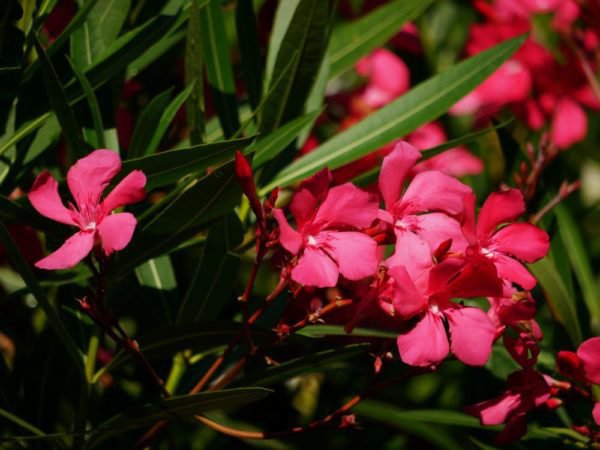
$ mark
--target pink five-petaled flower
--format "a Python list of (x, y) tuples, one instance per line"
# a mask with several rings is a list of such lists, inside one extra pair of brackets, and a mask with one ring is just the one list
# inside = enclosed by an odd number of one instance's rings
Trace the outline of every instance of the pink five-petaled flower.
[[(406, 142), (400, 142), (383, 161), (379, 181), (379, 189), (386, 208), (378, 213), (380, 220), (392, 227), (397, 240), (395, 254), (387, 261), (388, 268), (400, 264), (397, 260), (410, 246), (422, 247), (420, 252), (428, 256), (425, 246), (433, 253), (443, 243), (451, 239), (451, 251), (463, 251), (468, 244), (463, 236), (459, 222), (454, 217), (463, 214), (465, 196), (473, 191), (470, 188), (457, 180), (438, 171), (426, 171), (418, 173), (403, 193), (403, 185), (409, 173), (421, 155), (419, 151)], [(418, 270), (416, 261), (410, 266)], [(403, 245), (405, 240), (410, 240), (410, 245)], [(424, 263), (429, 264), (426, 257)], [(407, 265), (407, 270), (411, 270)]]
[[(516, 283), (528, 291), (536, 285), (536, 280), (518, 260), (530, 263), (537, 261), (546, 255), (549, 249), (549, 237), (545, 231), (529, 223), (510, 223), (519, 218), (526, 210), (522, 193), (514, 188), (505, 191), (495, 192), (489, 195), (482, 207), (476, 225), (474, 209), (475, 197), (471, 194), (465, 198), (465, 218), (463, 226), (463, 232), (470, 244), (469, 250), (489, 258), (495, 265), (500, 278)], [(512, 293), (508, 289), (505, 296), (509, 297)], [(499, 225), (510, 224), (498, 229)]]
[[(559, 352), (557, 360), (559, 366), (559, 370), (564, 374), (580, 380), (580, 381), (591, 384), (600, 385), (600, 337), (593, 337), (583, 342), (577, 350), (576, 355), (568, 351), (563, 351)], [(593, 409), (592, 413), (595, 423), (600, 425), (600, 402), (596, 402)]]
[[(400, 357), (404, 363), (415, 366), (428, 366), (438, 364), (451, 352), (462, 362), (469, 365), (480, 366), (487, 362), (495, 336), (495, 326), (483, 310), (473, 307), (468, 307), (452, 302), (451, 298), (470, 298), (484, 296), (493, 292), (500, 293), (502, 288), (494, 267), (490, 262), (480, 257), (471, 258), (465, 262), (452, 257), (419, 273), (413, 271), (409, 274), (410, 261), (408, 255), (403, 265), (390, 268), (389, 272), (395, 281), (395, 293), (392, 299), (393, 310), (406, 319), (420, 312), (420, 318), (412, 329), (399, 335), (397, 341)], [(447, 323), (450, 336), (448, 340), (445, 323)]]
[(291, 278), (303, 286), (332, 287), (336, 285), (340, 274), (350, 280), (358, 280), (374, 274), (378, 265), (377, 252), (377, 244), (370, 236), (357, 230), (369, 227), (376, 218), (378, 206), (375, 198), (350, 183), (346, 183), (329, 189), (331, 176), (328, 170), (324, 170), (305, 182), (294, 196), (290, 209), (296, 220), (298, 232), (291, 227), (281, 209), (274, 209), (273, 214), (279, 225), (280, 233), (280, 243), (288, 252), (297, 257), (297, 261), (291, 272)]
[(497, 425), (505, 423), (505, 427), (496, 439), (496, 445), (502, 445), (517, 440), (527, 433), (526, 413), (545, 403), (552, 395), (546, 378), (538, 372), (530, 368), (527, 368), (510, 374), (507, 381), (508, 389), (498, 397), (465, 408), (467, 413), (478, 417), (483, 425)]
[(118, 155), (110, 150), (100, 149), (77, 161), (69, 170), (67, 176), (67, 184), (76, 204), (69, 203), (69, 208), (65, 207), (60, 198), (58, 191), (58, 183), (47, 170), (36, 178), (28, 197), (33, 207), (44, 216), (64, 224), (78, 227), (79, 231), (68, 239), (58, 250), (37, 262), (35, 266), (42, 269), (66, 269), (74, 266), (88, 255), (98, 240), (105, 254), (109, 255), (116, 250), (122, 250), (130, 241), (137, 223), (135, 217), (130, 213), (119, 213), (111, 214), (113, 210), (125, 205), (141, 201), (145, 196), (146, 178), (142, 171), (136, 170), (125, 176), (101, 202), (102, 193), (114, 177), (121, 169), (121, 161)]

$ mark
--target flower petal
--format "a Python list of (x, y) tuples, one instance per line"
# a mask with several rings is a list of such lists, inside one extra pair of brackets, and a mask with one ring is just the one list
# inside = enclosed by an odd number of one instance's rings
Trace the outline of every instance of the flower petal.
[(146, 194), (145, 192), (146, 178), (145, 174), (139, 170), (134, 170), (121, 180), (109, 194), (107, 195), (102, 204), (105, 212), (108, 213), (119, 207), (138, 202), (144, 199)]
[(594, 406), (592, 411), (592, 415), (594, 420), (597, 425), (600, 425), (600, 402), (596, 402)]
[(126, 247), (132, 238), (137, 222), (134, 216), (130, 213), (119, 213), (106, 216), (97, 227), (105, 255), (110, 255), (114, 250), (119, 251)]
[(577, 355), (583, 363), (583, 370), (587, 380), (594, 384), (600, 385), (600, 337), (594, 337), (583, 342), (579, 347), (577, 351)]
[(405, 231), (396, 229), (396, 244), (394, 248), (394, 253), (386, 261), (387, 267), (401, 266), (405, 267), (414, 283), (420, 287), (420, 281), (426, 278), (433, 264), (432, 256), (432, 252), (426, 241), (419, 236), (409, 231)]
[(441, 362), (447, 355), (449, 351), (449, 345), (444, 326), (440, 317), (437, 315), (427, 312), (414, 328), (408, 332), (398, 336), (397, 341), (400, 357), (404, 363), (414, 366), (419, 366), (424, 367)]
[(391, 153), (383, 159), (378, 183), (380, 192), (384, 201), (387, 210), (389, 210), (395, 202), (399, 200), (404, 182), (407, 175), (421, 155), (419, 151), (407, 142), (403, 141), (396, 145)]
[(296, 220), (297, 226), (299, 230), (303, 229), (304, 225), (310, 221), (314, 215), (318, 204), (318, 199), (307, 189), (301, 189), (294, 194), (292, 201), (290, 205), (290, 210)]
[(508, 189), (510, 190), (494, 192), (488, 196), (480, 210), (477, 227), (477, 234), (480, 239), (489, 237), (494, 231), (498, 225), (516, 220), (525, 210), (525, 206), (522, 193), (516, 189)]
[(76, 226), (72, 216), (73, 212), (65, 207), (60, 198), (58, 191), (58, 183), (48, 171), (43, 171), (36, 179), (28, 195), (29, 200), (34, 208), (43, 216), (64, 224)]
[(67, 182), (70, 190), (77, 204), (80, 208), (85, 205), (97, 205), (99, 202), (104, 190), (108, 185), (110, 181), (121, 169), (121, 160), (117, 153), (111, 150), (101, 149), (93, 152), (76, 162), (69, 170), (67, 174)]
[(325, 200), (321, 205), (318, 210), (313, 223), (323, 228), (327, 226), (352, 226), (358, 228), (364, 228), (370, 226), (377, 216), (378, 208), (378, 204), (375, 198), (370, 194), (358, 188), (349, 182), (330, 189)]
[(515, 259), (501, 254), (496, 254), (493, 260), (497, 270), (498, 276), (502, 279), (517, 283), (526, 290), (530, 290), (534, 288), (537, 283), (536, 279), (531, 274), (522, 264)]
[(419, 229), (418, 233), (429, 245), (432, 252), (439, 248), (441, 244), (450, 239), (453, 241), (449, 250), (451, 252), (461, 252), (465, 250), (468, 244), (464, 236), (459, 222), (445, 214), (441, 213), (431, 213), (417, 216)]
[(461, 214), (464, 210), (464, 196), (472, 192), (471, 188), (454, 178), (437, 171), (426, 171), (417, 174), (408, 187), (402, 199), (402, 204), (407, 206), (407, 211), (413, 212), (442, 211), (452, 215), (456, 215)]
[(279, 224), (279, 240), (283, 247), (293, 255), (298, 254), (303, 243), (302, 236), (290, 226), (282, 210), (275, 208), (273, 211), (273, 216)]
[(297, 264), (292, 271), (291, 276), (293, 280), (305, 286), (326, 287), (334, 287), (337, 283), (339, 272), (337, 265), (323, 251), (309, 247), (306, 247)]
[(89, 231), (81, 231), (75, 234), (65, 241), (65, 243), (57, 250), (36, 263), (35, 266), (41, 269), (51, 270), (72, 268), (89, 254), (94, 245), (95, 236), (95, 232), (91, 230)]
[(474, 366), (481, 366), (486, 363), (490, 355), (496, 332), (496, 328), (485, 312), (477, 308), (469, 307), (444, 309), (444, 313), (448, 320), (451, 340), (451, 351), (458, 359), (466, 364)]
[(587, 133), (588, 123), (586, 114), (582, 107), (577, 103), (569, 98), (565, 97), (558, 101), (555, 108), (551, 126), (551, 140), (555, 143), (558, 148), (563, 149), (567, 148), (584, 139)]
[(511, 394), (507, 392), (501, 396), (472, 405), (465, 408), (465, 412), (471, 415), (479, 417), (480, 421), (482, 425), (498, 425), (506, 422), (508, 418), (521, 404), (521, 394)]
[(394, 281), (393, 302), (393, 306), (394, 312), (399, 314), (404, 319), (408, 319), (421, 312), (427, 307), (427, 297), (417, 289), (404, 266), (396, 266), (389, 268), (388, 272)]
[(350, 280), (359, 280), (372, 275), (376, 272), (378, 263), (377, 252), (377, 243), (369, 236), (363, 233), (357, 232), (334, 232), (326, 231), (319, 234), (328, 236), (330, 238), (328, 243), (332, 248), (333, 255), (335, 258), (341, 274), (346, 278)]
[(514, 223), (500, 229), (491, 239), (495, 244), (496, 250), (515, 257), (523, 261), (530, 263), (544, 257), (548, 252), (550, 244), (548, 234), (543, 230), (529, 223)]

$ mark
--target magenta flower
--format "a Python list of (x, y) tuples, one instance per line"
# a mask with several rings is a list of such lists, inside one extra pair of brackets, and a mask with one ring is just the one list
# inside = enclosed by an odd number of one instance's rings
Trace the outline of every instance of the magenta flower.
[[(540, 259), (546, 255), (549, 249), (549, 237), (545, 231), (529, 223), (513, 222), (526, 211), (522, 193), (514, 188), (506, 191), (494, 192), (488, 197), (480, 210), (477, 225), (474, 218), (474, 195), (468, 196), (463, 232), (471, 244), (469, 249), (486, 257), (493, 262), (501, 278), (518, 284), (526, 290), (532, 289), (536, 284), (536, 280), (523, 265), (520, 261), (531, 263)], [(499, 225), (509, 224), (498, 229)], [(512, 294), (507, 291), (507, 297)]]
[(69, 170), (67, 176), (67, 184), (76, 204), (69, 203), (69, 208), (65, 207), (60, 198), (58, 191), (58, 183), (47, 170), (36, 178), (28, 197), (33, 207), (42, 215), (63, 224), (79, 227), (79, 231), (69, 238), (58, 250), (37, 262), (35, 266), (42, 269), (65, 269), (73, 267), (90, 253), (96, 243), (100, 242), (105, 255), (109, 255), (116, 250), (122, 250), (130, 241), (137, 223), (135, 217), (130, 213), (111, 213), (117, 208), (142, 200), (145, 195), (144, 187), (146, 183), (146, 177), (139, 169), (130, 173), (101, 201), (102, 194), (110, 182), (121, 169), (121, 160), (114, 151), (100, 149), (77, 161)]
[(502, 445), (517, 440), (526, 434), (527, 430), (526, 414), (531, 410), (543, 404), (550, 398), (551, 394), (547, 379), (537, 371), (528, 368), (512, 373), (507, 379), (508, 389), (498, 397), (484, 401), (466, 408), (466, 412), (479, 418), (482, 425), (498, 425), (505, 423), (505, 427), (496, 439), (496, 445)]
[[(400, 142), (383, 161), (379, 181), (379, 189), (386, 208), (378, 213), (380, 220), (392, 226), (398, 242), (408, 236), (413, 242), (409, 246), (429, 247), (432, 253), (445, 241), (451, 240), (451, 251), (463, 251), (467, 245), (458, 221), (453, 217), (462, 215), (464, 208), (464, 196), (472, 192), (470, 188), (457, 180), (438, 171), (426, 171), (418, 173), (403, 192), (403, 185), (408, 175), (421, 155), (419, 151), (406, 142)], [(397, 260), (407, 247), (397, 244), (394, 255), (386, 263), (390, 267), (400, 264)], [(411, 263), (410, 267), (417, 266)]]
[(323, 171), (308, 180), (294, 196), (290, 209), (296, 219), (298, 232), (291, 227), (281, 209), (274, 209), (273, 214), (279, 225), (281, 245), (297, 259), (291, 273), (292, 279), (304, 286), (331, 287), (336, 285), (340, 274), (350, 280), (358, 280), (374, 274), (377, 268), (377, 244), (370, 236), (357, 230), (369, 227), (376, 218), (378, 206), (374, 197), (349, 183), (328, 189), (330, 177), (329, 171)]
[[(410, 275), (406, 269), (410, 264), (410, 255), (406, 255), (404, 265), (390, 268), (390, 273), (396, 284), (396, 291), (392, 303), (395, 311), (406, 318), (420, 311), (420, 316), (414, 327), (398, 336), (397, 343), (400, 356), (404, 363), (415, 366), (428, 366), (437, 364), (444, 360), (450, 351), (465, 364), (477, 366), (483, 365), (489, 357), (496, 332), (495, 326), (484, 311), (474, 307), (468, 307), (452, 302), (451, 298), (471, 298), (485, 296), (492, 292), (501, 293), (501, 285), (494, 268), (488, 261), (478, 258), (465, 262), (455, 259), (448, 259), (419, 274)], [(446, 324), (449, 332), (449, 337), (446, 331)]]
[(387, 104), (407, 91), (410, 86), (410, 72), (403, 60), (393, 53), (385, 49), (376, 49), (369, 55), (359, 60), (356, 66), (356, 70), (361, 76), (368, 77), (369, 80), (363, 95), (363, 99), (368, 106), (372, 108), (378, 108)]

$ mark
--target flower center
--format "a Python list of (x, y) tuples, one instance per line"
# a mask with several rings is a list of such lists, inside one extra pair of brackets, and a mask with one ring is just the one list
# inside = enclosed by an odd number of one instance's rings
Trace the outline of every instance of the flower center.
[(307, 239), (307, 241), (308, 245), (312, 246), (316, 246), (317, 244), (317, 242), (314, 236), (310, 236), (310, 234)]
[(493, 250), (488, 248), (482, 247), (480, 251), (481, 251), (481, 254), (490, 259), (493, 259), (495, 255), (494, 251)]

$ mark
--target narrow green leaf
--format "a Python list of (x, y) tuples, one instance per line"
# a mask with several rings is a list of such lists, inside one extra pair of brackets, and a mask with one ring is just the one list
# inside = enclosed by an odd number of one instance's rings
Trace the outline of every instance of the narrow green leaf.
[(149, 135), (152, 137), (150, 142), (143, 155), (148, 155), (154, 153), (158, 147), (169, 126), (177, 113), (189, 96), (193, 89), (193, 86), (189, 86), (174, 98), (169, 104), (161, 116), (157, 128)]
[(564, 326), (574, 346), (576, 347), (582, 342), (582, 334), (577, 314), (574, 296), (570, 295), (566, 286), (555, 266), (554, 262), (548, 257), (528, 266), (531, 271), (538, 281), (544, 292), (546, 300), (556, 320)]
[(250, 103), (254, 111), (261, 100), (263, 82), (262, 73), (262, 61), (254, 8), (251, 0), (238, 0), (236, 4), (236, 13), (235, 15), (237, 35), (241, 57), (242, 69)]
[(332, 349), (294, 359), (266, 369), (255, 375), (246, 376), (238, 382), (242, 385), (249, 386), (268, 386), (294, 377), (306, 373), (312, 373), (321, 371), (332, 364), (347, 360), (355, 357), (364, 354), (370, 346), (369, 344), (354, 344), (338, 349)]
[(151, 425), (162, 420), (182, 421), (194, 415), (205, 413), (210, 411), (232, 409), (264, 398), (272, 392), (268, 389), (256, 388), (238, 388), (177, 397), (173, 397), (169, 399), (160, 401), (154, 404), (149, 404), (126, 413), (122, 413), (102, 423), (93, 431), (94, 435), (90, 440), (89, 445), (91, 449), (109, 437), (130, 430)]
[(581, 234), (572, 216), (566, 206), (560, 204), (554, 207), (554, 211), (558, 224), (558, 230), (565, 246), (574, 271), (582, 291), (583, 297), (590, 315), (591, 328), (594, 335), (600, 334), (600, 293), (593, 274), (590, 261), (585, 248)]
[(75, 65), (80, 69), (84, 69), (92, 64), (94, 60), (101, 56), (117, 38), (126, 19), (130, 8), (130, 0), (120, 0), (117, 8), (114, 4), (115, 0), (98, 0), (87, 16), (86, 20), (79, 29), (74, 32), (71, 39), (71, 57)]
[(149, 148), (153, 137), (153, 131), (158, 128), (163, 112), (168, 107), (173, 88), (169, 88), (152, 99), (146, 106), (140, 115), (133, 132), (130, 145), (127, 153), (130, 158), (136, 158), (144, 156)]
[(274, 158), (299, 136), (305, 127), (312, 123), (322, 111), (315, 111), (306, 115), (293, 120), (265, 136), (258, 139), (257, 142), (250, 146), (248, 150), (254, 151), (255, 153), (252, 163), (253, 168), (257, 168)]
[(167, 255), (163, 255), (149, 260), (135, 269), (136, 277), (140, 285), (147, 293), (152, 301), (152, 305), (157, 305), (162, 315), (162, 319), (168, 323), (172, 322), (171, 311), (170, 305), (177, 301), (177, 282), (171, 258)]
[(200, 178), (209, 167), (219, 165), (233, 159), (236, 150), (242, 150), (254, 140), (254, 136), (246, 138), (199, 145), (185, 149), (170, 150), (151, 155), (124, 161), (122, 172), (123, 176), (135, 169), (142, 170), (147, 178), (146, 190), (150, 190), (175, 183), (185, 176), (192, 174)]
[(28, 121), (20, 126), (13, 134), (10, 138), (0, 145), (0, 156), (4, 155), (8, 150), (42, 126), (52, 116), (52, 112), (47, 112), (35, 119)]
[(270, 38), (266, 64), (266, 80), (270, 85), (272, 82), (272, 76), (277, 56), (279, 53), (281, 44), (288, 29), (300, 0), (286, 0), (288, 1), (279, 2), (276, 12)]
[(15, 424), (36, 436), (44, 437), (47, 435), (43, 431), (31, 424), (25, 420), (10, 412), (4, 409), (0, 408), (0, 416), (9, 421)]
[[(494, 126), (479, 130), (448, 141), (439, 145), (428, 149), (424, 149), (421, 151), (422, 155), (419, 162), (421, 162), (440, 154), (447, 150), (471, 143), (480, 137), (488, 133), (504, 127), (513, 122), (513, 117), (503, 122)], [(380, 166), (378, 166), (358, 176), (351, 181), (359, 186), (367, 186), (377, 181), (380, 170)]]
[[(191, 349), (194, 353), (202, 353), (224, 347), (241, 333), (242, 329), (241, 324), (234, 322), (217, 321), (219, 322), (208, 322), (180, 323), (162, 327), (152, 331), (136, 340), (149, 361), (168, 360), (176, 353)], [(120, 351), (110, 363), (109, 370), (113, 370), (132, 360), (130, 353)], [(253, 330), (252, 335), (258, 339), (265, 339), (271, 335), (270, 331)]]
[(419, 85), (406, 94), (366, 118), (354, 126), (335, 136), (308, 154), (296, 160), (276, 175), (274, 179), (260, 191), (262, 195), (277, 186), (285, 186), (310, 176), (327, 165), (332, 170), (357, 159), (397, 138), (406, 135), (422, 124), (431, 121), (442, 114), (457, 101), (481, 83), (518, 49), (524, 40), (523, 36), (507, 41), (464, 61)]
[(69, 149), (72, 162), (86, 155), (87, 149), (74, 113), (70, 106), (64, 89), (51, 63), (35, 36), (33, 41), (40, 61), (41, 66), (47, 93), (52, 107), (63, 130)]
[[(266, 100), (266, 104), (260, 115), (259, 126), (261, 133), (268, 133), (301, 113), (306, 99), (315, 80), (324, 55), (324, 43), (328, 35), (329, 15), (329, 3), (317, 0), (301, 0), (295, 11), (290, 25), (285, 34), (276, 59), (271, 80), (278, 79), (282, 73), (286, 71), (284, 81), (275, 93)], [(290, 57), (294, 52), (298, 52), (299, 56), (290, 70), (286, 70), (290, 62)]]
[(106, 148), (104, 133), (104, 127), (102, 121), (101, 113), (99, 107), (96, 97), (89, 82), (86, 77), (80, 69), (70, 61), (72, 69), (75, 75), (82, 87), (84, 94), (93, 121), (95, 136), (95, 141), (92, 145), (96, 148)]
[(26, 285), (29, 287), (32, 294), (46, 315), (48, 321), (65, 346), (67, 351), (73, 360), (76, 366), (83, 376), (83, 368), (82, 357), (76, 344), (62, 321), (50, 303), (44, 291), (39, 284), (34, 274), (20, 252), (3, 223), (0, 220), (0, 239), (3, 243), (7, 253), (15, 269), (21, 276)]
[(190, 12), (186, 36), (185, 65), (185, 82), (187, 87), (193, 85), (193, 89), (188, 100), (186, 107), (187, 120), (190, 136), (190, 143), (193, 145), (201, 144), (204, 140), (205, 127), (204, 116), (204, 86), (203, 63), (203, 53), (201, 49), (201, 43), (202, 39), (201, 30), (200, 12), (197, 0), (193, 0)]
[(243, 228), (237, 214), (228, 214), (210, 226), (202, 258), (197, 267), (180, 307), (177, 322), (184, 323), (214, 320), (230, 298), (236, 281), (241, 262), (241, 258), (232, 251), (243, 241)]
[(417, 18), (432, 2), (432, 0), (396, 0), (379, 7), (373, 11), (357, 20), (340, 25), (333, 30), (328, 50), (330, 66), (329, 78), (333, 78), (353, 67), (360, 58), (367, 55), (375, 49), (383, 45), (401, 29), (402, 25)]
[(311, 325), (303, 328), (296, 333), (303, 336), (317, 338), (327, 336), (337, 336), (360, 337), (391, 339), (396, 339), (399, 334), (385, 330), (384, 330), (355, 327), (351, 333), (346, 333), (343, 326), (339, 325)]
[[(85, 22), (90, 12), (97, 2), (99, 0), (88, 0), (76, 13), (65, 28), (48, 49), (46, 53), (48, 57), (52, 57), (69, 39), (74, 32)], [(37, 60), (26, 68), (23, 79), (23, 84), (26, 84), (40, 67), (40, 61)]]
[(225, 27), (222, 6), (220, 0), (211, 0), (206, 6), (200, 9), (200, 20), (201, 44), (206, 70), (207, 80), (210, 86), (218, 116), (225, 136), (230, 137), (239, 127), (239, 121), (235, 91), (235, 83), (229, 53), (229, 45)]

